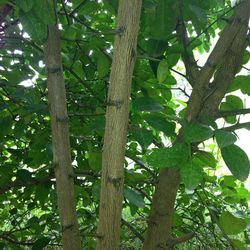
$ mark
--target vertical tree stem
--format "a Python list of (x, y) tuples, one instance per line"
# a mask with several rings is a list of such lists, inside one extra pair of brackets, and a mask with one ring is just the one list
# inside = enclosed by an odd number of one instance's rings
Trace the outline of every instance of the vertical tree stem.
[(97, 250), (118, 250), (120, 241), (121, 213), (122, 209), (123, 195), (124, 172), (123, 168), (124, 164), (127, 129), (128, 124), (129, 102), (132, 77), (136, 55), (137, 36), (138, 32), (142, 0), (120, 0), (119, 5), (117, 21), (117, 28), (120, 32), (116, 36), (114, 46), (114, 54), (112, 63), (109, 88), (108, 93), (106, 117), (106, 122), (102, 162), (102, 173), (101, 192), (99, 218), (99, 223), (97, 233)]
[(60, 34), (57, 25), (52, 25), (48, 27), (48, 38), (44, 46), (44, 54), (47, 72), (48, 97), (49, 101), (50, 109), (52, 133), (53, 155), (53, 162), (56, 179), (56, 185), (59, 213), (62, 228), (63, 250), (81, 250), (81, 244), (77, 220), (74, 196), (74, 192), (73, 171), (70, 152), (70, 147), (67, 108), (66, 105), (66, 94), (63, 73), (61, 58), (60, 39)]

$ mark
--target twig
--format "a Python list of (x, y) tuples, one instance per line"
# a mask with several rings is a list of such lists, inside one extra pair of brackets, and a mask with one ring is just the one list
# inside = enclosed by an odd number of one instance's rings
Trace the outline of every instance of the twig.
[(122, 224), (126, 225), (131, 231), (131, 233), (132, 231), (134, 235), (141, 240), (142, 243), (144, 241), (144, 237), (136, 230), (138, 229), (136, 229), (128, 222), (122, 218)]

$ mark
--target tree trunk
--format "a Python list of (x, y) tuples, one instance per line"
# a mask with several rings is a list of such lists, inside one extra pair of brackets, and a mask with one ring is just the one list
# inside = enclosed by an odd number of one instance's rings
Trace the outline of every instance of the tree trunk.
[[(235, 14), (228, 23), (216, 45), (210, 55), (205, 65), (200, 72), (196, 69), (199, 73), (195, 80), (193, 75), (189, 75), (187, 79), (191, 79), (195, 84), (186, 110), (185, 117), (188, 122), (194, 122), (203, 118), (209, 118), (214, 119), (219, 105), (235, 75), (240, 66), (244, 51), (247, 45), (246, 38), (248, 30), (248, 26), (250, 11), (250, 0), (244, 0), (236, 9)], [(171, 241), (173, 242), (171, 233), (172, 221), (174, 212), (175, 198), (180, 182), (178, 170), (173, 168), (162, 170), (160, 174), (153, 199), (151, 211), (148, 223), (148, 227), (144, 243), (143, 250), (172, 249)], [(216, 70), (217, 75), (211, 84), (210, 81)], [(181, 132), (177, 139), (178, 141), (182, 140)], [(197, 67), (197, 65), (186, 65), (186, 67)], [(213, 91), (209, 87), (210, 83)], [(192, 58), (188, 58), (192, 62)], [(187, 72), (194, 72), (189, 70)]]
[(56, 185), (59, 213), (62, 231), (63, 249), (66, 250), (81, 250), (81, 244), (77, 219), (74, 192), (73, 171), (70, 152), (70, 147), (67, 108), (66, 105), (66, 95), (60, 51), (60, 34), (57, 25), (51, 25), (48, 29), (48, 38), (44, 46), (44, 54), (47, 72), (48, 95), (51, 119), (53, 152), (53, 163), (56, 180)]
[(150, 216), (148, 222), (148, 227), (146, 232), (143, 250), (168, 249), (167, 243), (171, 241), (171, 230), (174, 211), (174, 205), (178, 188), (180, 183), (180, 175), (178, 170), (174, 168), (168, 168), (162, 170), (158, 178), (158, 181), (152, 203), (151, 211)]
[(99, 223), (97, 231), (97, 250), (119, 250), (122, 203), (123, 201), (124, 165), (126, 140), (128, 122), (129, 104), (132, 77), (134, 65), (136, 58), (136, 48), (142, 0), (120, 0), (119, 5), (117, 23), (117, 34), (115, 39), (113, 60), (111, 70), (110, 81), (108, 93), (106, 117), (106, 122), (102, 160), (102, 171), (101, 194), (100, 200)]

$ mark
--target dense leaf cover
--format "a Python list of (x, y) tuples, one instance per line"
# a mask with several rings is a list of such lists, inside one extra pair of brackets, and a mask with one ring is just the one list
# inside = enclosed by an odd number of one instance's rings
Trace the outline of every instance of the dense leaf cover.
[[(161, 168), (172, 167), (180, 168), (182, 183), (177, 198), (174, 219), (174, 234), (178, 237), (191, 231), (196, 233), (189, 243), (184, 243), (183, 249), (220, 249), (229, 249), (233, 244), (236, 249), (246, 249), (246, 244), (250, 244), (250, 239), (246, 229), (250, 219), (247, 213), (250, 196), (242, 181), (247, 179), (250, 167), (249, 160), (245, 152), (234, 144), (237, 138), (233, 131), (225, 131), (221, 125), (211, 124), (189, 124), (184, 119), (187, 97), (190, 93), (190, 87), (185, 79), (185, 72), (181, 62), (181, 54), (184, 49), (175, 32), (178, 0), (144, 0), (143, 4), (136, 64), (133, 77), (125, 168), (125, 183), (122, 228), (122, 249), (140, 249), (144, 233), (157, 174)], [(47, 37), (47, 25), (55, 23), (54, 8), (51, 0), (17, 0), (15, 1), (0, 1), (0, 6), (10, 2), (11, 10), (0, 27), (0, 193), (0, 249), (56, 249), (61, 247), (60, 228), (56, 200), (55, 180), (53, 171), (50, 121), (47, 98), (46, 74), (43, 62), (43, 52), (42, 45)], [(84, 244), (84, 249), (94, 249), (99, 202), (101, 158), (105, 125), (105, 110), (110, 68), (112, 59), (114, 35), (120, 31), (115, 29), (115, 17), (119, 0), (81, 0), (61, 1), (57, 0), (57, 9), (61, 34), (61, 45), (67, 96), (70, 131), (71, 151), (75, 173), (75, 188), (80, 229)], [(190, 40), (187, 50), (194, 50), (202, 54), (209, 51), (214, 39), (224, 27), (228, 17), (232, 14), (234, 8), (229, 1), (199, 0), (184, 1), (183, 9), (184, 17)], [(240, 90), (243, 94), (250, 95), (249, 76), (239, 74), (234, 80), (226, 97), (219, 108), (224, 112), (243, 109), (243, 100), (235, 94), (234, 90)], [(183, 127), (184, 143), (172, 145), (181, 126)], [(224, 118), (225, 122), (238, 125), (239, 115), (230, 115)], [(224, 164), (222, 157), (233, 175), (220, 174), (220, 168)], [(250, 53), (246, 50), (242, 65), (249, 61)], [(196, 143), (198, 150), (192, 149), (191, 144)]]

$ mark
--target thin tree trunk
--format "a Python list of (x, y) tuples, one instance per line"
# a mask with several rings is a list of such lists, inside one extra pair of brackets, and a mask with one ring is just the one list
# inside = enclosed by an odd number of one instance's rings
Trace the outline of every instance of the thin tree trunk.
[(74, 192), (73, 171), (70, 152), (70, 147), (67, 108), (66, 105), (66, 95), (60, 51), (60, 34), (57, 25), (51, 25), (48, 29), (48, 38), (44, 46), (44, 54), (47, 72), (48, 97), (49, 101), (50, 109), (52, 133), (53, 155), (53, 162), (56, 179), (56, 187), (60, 219), (62, 231), (63, 247), (64, 250), (81, 250), (81, 244), (77, 220)]
[(136, 58), (137, 35), (138, 33), (142, 0), (120, 0), (119, 5), (117, 21), (117, 30), (119, 31), (115, 39), (113, 60), (111, 70), (110, 81), (108, 93), (106, 117), (106, 123), (102, 161), (102, 171), (101, 194), (100, 200), (99, 223), (97, 231), (97, 250), (115, 250), (119, 249), (120, 238), (121, 216), (123, 197), (124, 169), (123, 170), (125, 155), (126, 137), (127, 133), (129, 106), (129, 101), (131, 89), (131, 84), (134, 65)]
[(168, 169), (163, 169), (159, 175), (154, 196), (153, 198), (150, 216), (148, 222), (148, 228), (145, 237), (144, 245), (143, 246), (143, 250), (168, 249), (166, 244), (171, 241), (172, 223), (174, 211), (174, 205), (176, 197), (180, 182), (180, 174), (178, 170), (174, 168), (166, 168)]

